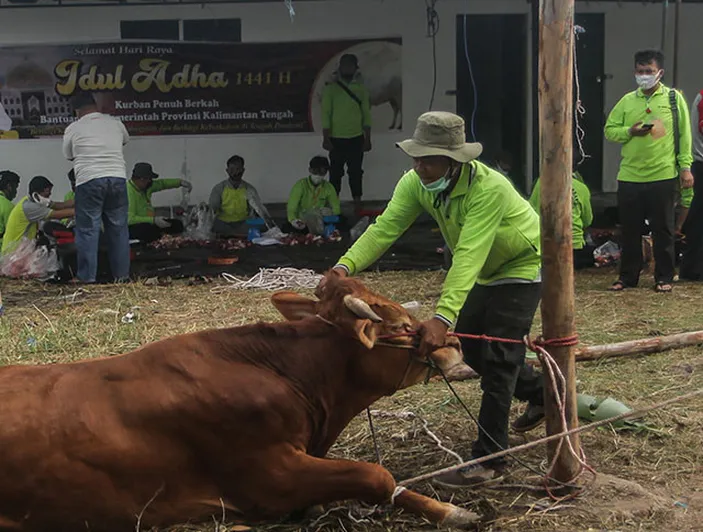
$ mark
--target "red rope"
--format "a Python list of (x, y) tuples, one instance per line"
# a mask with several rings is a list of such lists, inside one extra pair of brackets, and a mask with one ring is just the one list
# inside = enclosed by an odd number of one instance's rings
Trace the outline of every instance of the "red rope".
[[(479, 335), (462, 333), (448, 333), (448, 335), (460, 338), (485, 341), (515, 344), (524, 344), (532, 351), (538, 353), (538, 347), (565, 347), (574, 346), (579, 343), (579, 337), (577, 334), (570, 336), (561, 338), (545, 339), (541, 337), (533, 339), (526, 337), (523, 339), (516, 339), (496, 337), (483, 334)], [(388, 335), (377, 337), (380, 339), (387, 339), (401, 337), (417, 336), (420, 334), (416, 331), (411, 332)]]

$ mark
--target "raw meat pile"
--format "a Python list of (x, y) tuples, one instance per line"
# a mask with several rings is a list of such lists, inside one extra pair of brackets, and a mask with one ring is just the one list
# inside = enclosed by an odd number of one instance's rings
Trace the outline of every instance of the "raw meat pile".
[(279, 241), (284, 245), (291, 246), (304, 245), (306, 246), (311, 245), (321, 245), (325, 243), (340, 242), (342, 239), (341, 235), (339, 231), (335, 231), (327, 238), (312, 234), (302, 235), (288, 234)]
[[(172, 250), (190, 247), (213, 249), (223, 251), (234, 251), (244, 249), (253, 245), (250, 241), (240, 238), (234, 238), (223, 240), (203, 240), (190, 238), (185, 236), (173, 235), (164, 235), (160, 239), (149, 244), (152, 249), (165, 250)], [(321, 245), (326, 243), (339, 242), (343, 239), (339, 231), (335, 231), (327, 238), (310, 234), (304, 235), (288, 234), (278, 239), (281, 244), (286, 246), (309, 245)]]
[(244, 249), (252, 245), (250, 242), (244, 239), (236, 238), (221, 240), (203, 240), (190, 238), (178, 235), (163, 235), (160, 239), (149, 244), (150, 248), (162, 250), (172, 250), (190, 247), (216, 249), (224, 251), (228, 251)]

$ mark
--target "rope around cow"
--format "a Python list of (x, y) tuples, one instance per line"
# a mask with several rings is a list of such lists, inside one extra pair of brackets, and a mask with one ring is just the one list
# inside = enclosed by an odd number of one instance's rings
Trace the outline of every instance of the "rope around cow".
[[(579, 454), (574, 448), (570, 438), (566, 435), (560, 438), (551, 463), (545, 475), (510, 454), (508, 449), (503, 448), (485, 429), (467, 407), (453, 387), (442, 370), (437, 368), (449, 388), (464, 409), (477, 426), (492, 442), (499, 449), (521, 465), (543, 477), (544, 487), (548, 494), (553, 500), (560, 501), (577, 496), (572, 494), (560, 498), (555, 496), (550, 488), (550, 480), (557, 483), (562, 487), (583, 488), (574, 484), (586, 471), (590, 472), (595, 478), (596, 472), (587, 462), (583, 448)], [(447, 333), (451, 336), (467, 339), (515, 344), (524, 344), (527, 348), (536, 353), (548, 376), (557, 405), (562, 433), (567, 433), (569, 429), (566, 414), (566, 380), (557, 363), (545, 348), (549, 346), (556, 347), (566, 347), (578, 345), (578, 334), (561, 338), (547, 339), (539, 338), (532, 340), (527, 336), (522, 340), (464, 333)], [(577, 475), (567, 482), (562, 482), (553, 478), (552, 473), (566, 438), (568, 452), (574, 457), (581, 467)], [(398, 337), (416, 336), (420, 333), (416, 331), (382, 336), (378, 339), (386, 339)], [(369, 413), (369, 422), (376, 450), (377, 457), (380, 461), (380, 455), (371, 418)]]

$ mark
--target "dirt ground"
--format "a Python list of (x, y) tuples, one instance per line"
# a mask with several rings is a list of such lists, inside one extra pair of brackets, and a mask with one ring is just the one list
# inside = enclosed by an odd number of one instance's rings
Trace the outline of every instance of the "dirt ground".
[[(499, 484), (472, 490), (436, 490), (429, 482), (416, 485), (416, 490), (475, 511), (484, 518), (478, 529), (488, 531), (703, 531), (703, 396), (653, 412), (644, 418), (651, 430), (624, 431), (604, 427), (581, 435), (588, 462), (599, 474), (577, 499), (554, 502), (540, 488), (538, 476), (513, 463)], [(7, 313), (0, 321), (0, 364), (53, 363), (124, 353), (153, 340), (208, 327), (234, 326), (259, 320), (280, 320), (264, 292), (212, 291), (224, 282), (181, 281), (159, 285), (133, 284), (89, 287), (85, 290), (27, 282), (0, 280)], [(454, 464), (456, 460), (436, 444), (424, 427), (438, 437), (444, 446), (466, 459), (477, 430), (442, 383), (434, 382), (400, 392), (372, 406), (383, 463), (399, 480)], [(615, 294), (605, 291), (614, 278), (613, 270), (593, 270), (577, 275), (577, 326), (583, 344), (592, 345), (703, 329), (703, 284), (677, 284), (672, 294), (655, 294), (650, 279), (643, 279), (642, 288)], [(703, 350), (699, 346), (658, 354), (578, 364), (577, 391), (600, 397), (613, 397), (633, 408), (644, 407), (703, 387)], [(272, 523), (252, 529), (272, 531), (386, 531), (438, 530), (435, 526), (387, 507), (370, 508), (351, 501), (327, 509), (323, 516), (296, 523)], [(400, 302), (415, 300), (421, 303), (420, 318), (430, 316), (442, 283), (442, 272), (407, 272), (364, 275), (363, 279), (372, 288)], [(375, 462), (375, 454), (365, 415), (352, 421), (330, 453), (335, 456)], [(478, 412), (480, 391), (477, 380), (456, 384), (456, 389), (472, 411)], [(539, 471), (546, 469), (546, 450), (541, 447), (520, 454), (522, 461)], [(213, 523), (176, 527), (174, 531), (238, 530), (233, 524), (222, 526)], [(525, 436), (512, 436), (512, 446), (544, 436), (543, 427)], [(132, 323), (121, 320), (130, 310), (134, 315)], [(523, 405), (514, 403), (513, 416), (519, 415)], [(413, 412), (415, 419), (401, 419), (402, 412)], [(539, 315), (533, 332), (539, 333)]]

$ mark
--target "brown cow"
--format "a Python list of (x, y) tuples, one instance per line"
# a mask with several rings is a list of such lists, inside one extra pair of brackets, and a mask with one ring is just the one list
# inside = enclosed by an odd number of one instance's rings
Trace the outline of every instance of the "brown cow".
[[(317, 302), (288, 291), (273, 295), (273, 303), (289, 321), (191, 333), (149, 344), (131, 353), (115, 357), (48, 366), (13, 366), (0, 369), (0, 530), (47, 531), (119, 531), (160, 527), (184, 522), (209, 520), (225, 511), (228, 521), (257, 522), (279, 517), (320, 504), (355, 498), (373, 504), (388, 503), (441, 524), (464, 525), (476, 520), (475, 513), (398, 488), (390, 472), (376, 464), (324, 458), (328, 450), (351, 419), (376, 400), (423, 380), (432, 369), (407, 337), (377, 341), (378, 336), (412, 330), (419, 324), (399, 305), (369, 291), (357, 280), (331, 277)], [(447, 345), (430, 356), (445, 372), (463, 365), (459, 344), (449, 337)]]

